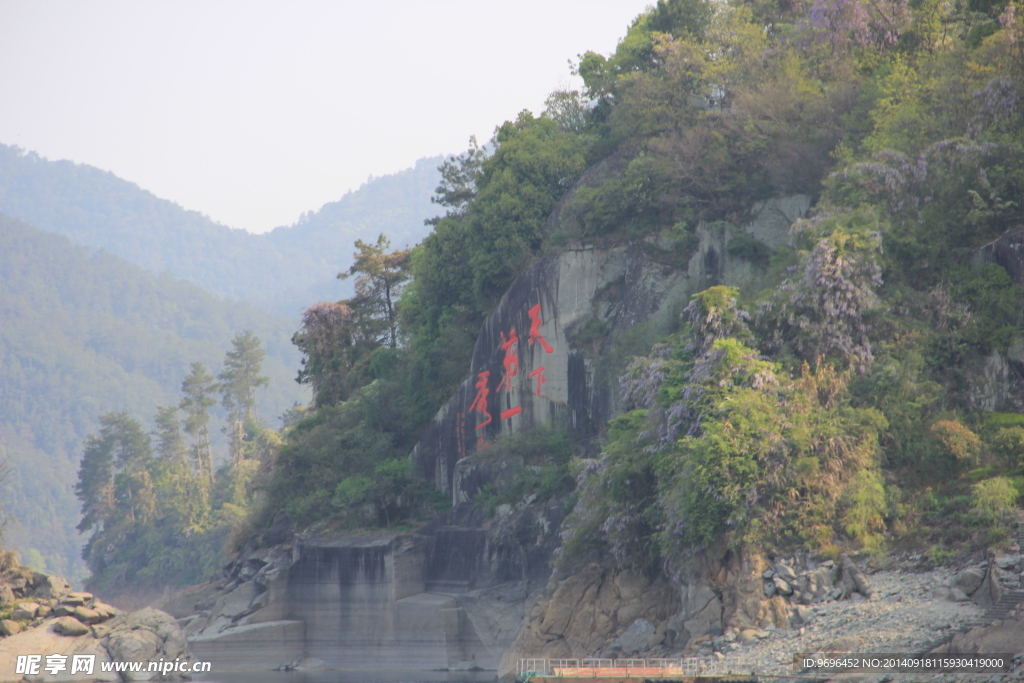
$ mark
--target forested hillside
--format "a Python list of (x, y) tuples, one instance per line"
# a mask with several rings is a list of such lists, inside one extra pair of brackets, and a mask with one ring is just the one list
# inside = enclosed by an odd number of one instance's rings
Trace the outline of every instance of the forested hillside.
[[(550, 495), (576, 484), (575, 507), (563, 531), (566, 571), (586, 560), (613, 557), (620, 566), (682, 576), (698, 554), (713, 547), (798, 548), (833, 557), (847, 549), (880, 553), (892, 544), (916, 544), (937, 562), (953, 553), (1007, 541), (1004, 522), (1024, 489), (1024, 397), (1017, 386), (993, 395), (991, 367), (1020, 367), (1024, 292), (1019, 263), (992, 255), (997, 238), (1017, 245), (1024, 222), (1023, 32), (1017, 2), (718, 2), (662, 0), (635, 21), (613, 55), (585, 54), (576, 66), (585, 90), (553, 93), (543, 113), (526, 112), (500, 126), (487, 152), (475, 147), (446, 162), (436, 200), (448, 211), (409, 256), (367, 252), (356, 297), (308, 310), (298, 340), (316, 408), (287, 435), (259, 524), (284, 511), (300, 526), (323, 520), (352, 527), (399, 524), (421, 516), (401, 459), (465, 374), (479, 324), (523, 268), (545, 254), (582, 245), (671, 245), (682, 268), (696, 250), (702, 225), (731, 230), (728, 251), (756, 268), (762, 288), (713, 287), (699, 294), (678, 320), (678, 331), (637, 353), (621, 381), (626, 412), (607, 427), (598, 457), (568, 458), (560, 445), (538, 477), (490, 494), (490, 502), (529, 491)], [(814, 197), (810, 217), (795, 224), (789, 245), (772, 246), (740, 232), (756, 201), (796, 193)], [(597, 317), (585, 340), (596, 355), (612, 350)], [(400, 343), (381, 331), (398, 328)]]
[(51, 161), (13, 146), (0, 145), (0, 211), (45, 230), (65, 235), (77, 243), (103, 249), (155, 273), (167, 272), (217, 294), (255, 303), (288, 316), (297, 316), (301, 308), (320, 298), (336, 298), (340, 290), (334, 276), (351, 261), (353, 242), (359, 238), (374, 238), (382, 231), (394, 236), (396, 244), (415, 244), (425, 235), (423, 220), (437, 213), (430, 203), (430, 194), (437, 183), (439, 159), (420, 160), (414, 168), (369, 181), (366, 185), (315, 212), (306, 213), (295, 226), (278, 228), (267, 235), (254, 235), (218, 224), (198, 212), (188, 211), (106, 171), (67, 161)]
[[(306, 401), (305, 393), (294, 381), (299, 356), (290, 341), (292, 330), (288, 321), (245, 304), (225, 300), (166, 274), (157, 276), (108, 253), (74, 245), (69, 240), (0, 214), (0, 454), (14, 467), (4, 508), (11, 521), (6, 532), (7, 543), (22, 550), (24, 558), (80, 581), (84, 570), (79, 553), (83, 540), (75, 529), (80, 511), (72, 490), (86, 436), (97, 429), (97, 418), (105, 412), (128, 410), (148, 423), (158, 405), (178, 406), (181, 386), (193, 362), (201, 362), (216, 375), (234, 335), (251, 329), (269, 352), (263, 371), (269, 378), (269, 387), (259, 392), (259, 412), (271, 425), (297, 401)], [(212, 431), (219, 447), (223, 442), (218, 428)]]

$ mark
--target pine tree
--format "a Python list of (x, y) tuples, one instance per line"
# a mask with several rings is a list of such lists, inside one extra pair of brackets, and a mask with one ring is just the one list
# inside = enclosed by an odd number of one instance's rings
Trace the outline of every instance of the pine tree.
[(210, 396), (218, 390), (218, 386), (201, 362), (193, 362), (191, 366), (191, 371), (182, 384), (183, 399), (178, 406), (185, 412), (184, 430), (192, 439), (192, 455), (200, 480), (206, 485), (213, 486), (212, 452), (210, 444), (208, 426), (210, 419), (209, 409), (217, 402)]
[(268, 378), (260, 375), (261, 366), (266, 354), (258, 337), (251, 330), (236, 335), (232, 341), (233, 348), (226, 353), (222, 372), (218, 375), (222, 404), (228, 413), (228, 423), (226, 430), (230, 439), (231, 463), (230, 483), (230, 500), (236, 504), (243, 504), (247, 499), (246, 487), (249, 480), (256, 470), (258, 462), (246, 462), (246, 444), (247, 436), (259, 430), (260, 426), (257, 414), (256, 390), (260, 387), (266, 387), (269, 382)]

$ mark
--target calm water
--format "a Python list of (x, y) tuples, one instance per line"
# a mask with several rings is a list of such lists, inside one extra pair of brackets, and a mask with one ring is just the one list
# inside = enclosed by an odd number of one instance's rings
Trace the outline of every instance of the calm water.
[(193, 676), (195, 681), (207, 683), (476, 683), (493, 682), (496, 678), (496, 672), (492, 671), (467, 672), (397, 671), (340, 670), (336, 671), (302, 671), (280, 672), (273, 671), (235, 672), (212, 673)]

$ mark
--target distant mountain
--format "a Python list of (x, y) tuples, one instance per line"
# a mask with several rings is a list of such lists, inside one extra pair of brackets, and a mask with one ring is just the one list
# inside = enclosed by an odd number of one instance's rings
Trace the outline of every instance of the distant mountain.
[(441, 177), (437, 169), (443, 157), (419, 160), (413, 168), (372, 180), (315, 212), (306, 213), (294, 226), (278, 228), (262, 236), (218, 224), (198, 212), (188, 211), (106, 171), (68, 161), (52, 161), (13, 146), (0, 145), (0, 211), (40, 228), (68, 236), (82, 245), (104, 249), (154, 273), (166, 272), (221, 295), (249, 301), (292, 317), (315, 300), (342, 298), (346, 291), (334, 277), (351, 263), (355, 239), (373, 240), (383, 231), (396, 247), (418, 243), (429, 232), (423, 221), (439, 212), (429, 200)]
[(79, 556), (82, 540), (74, 529), (80, 514), (73, 490), (84, 437), (96, 429), (96, 418), (106, 411), (127, 410), (144, 422), (151, 421), (156, 405), (176, 405), (180, 399), (180, 385), (192, 361), (201, 361), (216, 375), (234, 334), (251, 328), (262, 340), (268, 353), (263, 369), (271, 385), (259, 395), (261, 416), (276, 427), (280, 415), (296, 401), (308, 401), (307, 392), (294, 381), (300, 357), (290, 340), (294, 327), (293, 321), (240, 302), (226, 300), (166, 274), (155, 275), (112, 254), (75, 245), (66, 237), (49, 233), (0, 214), (0, 457), (13, 465), (13, 479), (5, 489), (4, 510), (15, 520), (6, 531), (6, 542), (33, 557), (44, 559), (49, 570), (80, 578), (84, 570)]

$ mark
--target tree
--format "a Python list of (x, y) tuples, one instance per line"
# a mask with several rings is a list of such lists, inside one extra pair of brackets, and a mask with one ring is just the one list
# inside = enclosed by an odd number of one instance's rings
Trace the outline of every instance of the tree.
[(210, 396), (218, 390), (218, 386), (201, 362), (194, 362), (188, 375), (183, 382), (181, 388), (184, 396), (178, 406), (185, 412), (184, 430), (192, 439), (192, 455), (201, 481), (212, 486), (213, 480), (212, 455), (208, 427), (210, 419), (209, 409), (217, 402)]
[(79, 480), (75, 487), (76, 495), (82, 503), (83, 518), (78, 527), (80, 533), (95, 528), (102, 530), (120, 521), (130, 520), (132, 524), (149, 521), (155, 513), (155, 502), (152, 483), (148, 469), (151, 458), (151, 447), (149, 438), (143, 431), (140, 424), (126, 412), (104, 414), (100, 419), (101, 429), (99, 435), (88, 436), (79, 473)]
[[(475, 196), (483, 162), (487, 157), (486, 151), (480, 147), (475, 136), (469, 138), (469, 147), (464, 153), (447, 158), (438, 169), (441, 173), (442, 180), (435, 190), (435, 195), (431, 198), (432, 202), (448, 208), (447, 216), (461, 215)], [(441, 218), (432, 218), (425, 222), (430, 225), (435, 225)]]
[(258, 337), (250, 330), (236, 335), (232, 341), (233, 348), (226, 353), (222, 372), (218, 375), (222, 404), (228, 413), (228, 423), (225, 429), (230, 437), (230, 479), (231, 499), (236, 503), (244, 502), (246, 485), (256, 468), (248, 464), (244, 465), (247, 433), (260, 429), (256, 411), (256, 388), (268, 386), (268, 378), (260, 375), (262, 362), (266, 354)]
[(262, 348), (261, 341), (250, 329), (243, 333), (236, 334), (232, 342), (233, 349), (226, 353), (222, 372), (217, 376), (220, 381), (219, 388), (222, 395), (222, 403), (231, 415), (238, 414), (243, 418), (249, 415), (257, 416), (257, 408), (256, 389), (269, 386), (269, 378), (260, 375), (262, 364), (267, 352)]
[(345, 303), (320, 302), (304, 309), (300, 328), (291, 339), (304, 356), (296, 381), (302, 384), (309, 384), (313, 391), (313, 406), (320, 407), (332, 405), (345, 401), (360, 382), (355, 366), (366, 350), (358, 329), (352, 309)]
[(198, 474), (191, 465), (178, 418), (178, 408), (158, 406), (155, 418), (156, 455), (155, 472), (157, 500), (163, 514), (169, 513), (177, 517), (176, 523), (188, 533), (198, 527), (209, 511), (208, 487), (202, 485)]
[(356, 296), (346, 302), (358, 315), (362, 326), (376, 336), (372, 330), (379, 325), (384, 337), (380, 342), (387, 342), (392, 350), (398, 346), (398, 321), (394, 305), (401, 292), (402, 285), (411, 278), (410, 263), (410, 250), (396, 250), (386, 254), (391, 244), (382, 233), (375, 244), (366, 243), (361, 240), (356, 241), (355, 261), (347, 273), (339, 273), (337, 277), (342, 280), (355, 275)]

